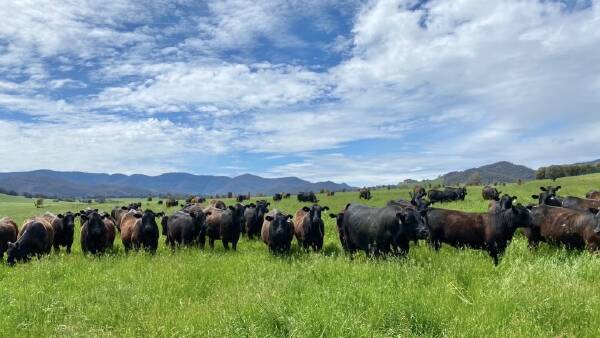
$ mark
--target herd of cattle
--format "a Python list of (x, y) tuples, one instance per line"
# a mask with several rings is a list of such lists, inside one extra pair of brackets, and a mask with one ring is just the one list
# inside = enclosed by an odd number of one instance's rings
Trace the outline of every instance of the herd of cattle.
[[(531, 196), (539, 203), (526, 206), (516, 203), (517, 197), (499, 193), (494, 187), (485, 186), (482, 191), (482, 197), (490, 202), (487, 213), (471, 213), (430, 207), (433, 203), (464, 199), (467, 192), (465, 188), (450, 188), (443, 191), (433, 190), (427, 192), (421, 187), (414, 187), (410, 201), (401, 200), (389, 201), (382, 209), (351, 203), (338, 212), (328, 214), (335, 219), (341, 247), (351, 256), (355, 251), (362, 251), (371, 256), (408, 254), (410, 243), (425, 239), (436, 252), (445, 243), (460, 248), (465, 247), (486, 250), (496, 265), (518, 228), (522, 228), (530, 246), (535, 247), (541, 242), (564, 246), (569, 249), (585, 249), (596, 251), (600, 249), (600, 191), (591, 191), (583, 198), (571, 196), (564, 197), (556, 196), (561, 187), (541, 187), (540, 194)], [(207, 206), (196, 200), (191, 201), (171, 215), (141, 209), (141, 203), (133, 203), (127, 206), (115, 207), (110, 214), (91, 209), (55, 215), (49, 213), (26, 220), (19, 231), (15, 222), (8, 218), (0, 219), (0, 260), (7, 251), (7, 263), (11, 265), (18, 261), (26, 261), (32, 257), (50, 253), (51, 249), (58, 251), (64, 246), (69, 254), (73, 243), (76, 217), (81, 219), (81, 248), (84, 253), (100, 254), (111, 248), (118, 233), (126, 251), (143, 249), (153, 253), (157, 250), (161, 228), (167, 244), (171, 247), (196, 245), (203, 249), (207, 238), (212, 249), (216, 240), (220, 240), (225, 249), (236, 250), (239, 239), (244, 234), (250, 239), (260, 237), (272, 253), (288, 253), (295, 236), (300, 247), (321, 251), (325, 231), (322, 213), (330, 209), (319, 204), (315, 193), (300, 193), (297, 200), (313, 204), (301, 208), (293, 215), (283, 213), (276, 209), (269, 209), (270, 203), (262, 199), (255, 203), (227, 205), (221, 200), (211, 200)], [(362, 188), (358, 197), (371, 199), (371, 192)]]

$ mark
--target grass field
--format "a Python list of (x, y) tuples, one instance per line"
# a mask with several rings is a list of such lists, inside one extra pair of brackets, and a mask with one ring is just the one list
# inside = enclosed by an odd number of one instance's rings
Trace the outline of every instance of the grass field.
[[(165, 247), (162, 236), (158, 255), (150, 256), (142, 253), (125, 255), (118, 238), (114, 254), (101, 257), (86, 257), (81, 254), (77, 233), (73, 255), (56, 254), (11, 268), (0, 263), (0, 337), (59, 336), (230, 336), (362, 337), (405, 336), (485, 336), (600, 337), (600, 258), (585, 252), (569, 252), (544, 245), (532, 253), (520, 233), (509, 247), (499, 266), (495, 267), (485, 252), (470, 250), (459, 250), (446, 246), (437, 254), (424, 243), (412, 247), (407, 259), (372, 260), (360, 255), (352, 261), (343, 256), (333, 220), (326, 216), (325, 250), (321, 253), (303, 253), (295, 247), (290, 257), (272, 257), (262, 242), (243, 239), (235, 252), (225, 252), (218, 241), (215, 250), (183, 249), (173, 253)], [(0, 216), (11, 216), (19, 225), (27, 217), (49, 211), (79, 210), (89, 205), (47, 202), (45, 208), (35, 209), (31, 200), (0, 195)], [(591, 188), (600, 188), (600, 174), (557, 180), (563, 187), (561, 195), (583, 196)], [(447, 204), (443, 207), (469, 211), (485, 211), (488, 203), (481, 200), (481, 187), (470, 188), (466, 201)], [(535, 181), (520, 186), (512, 185), (500, 188), (504, 192), (517, 195), (522, 203), (534, 202), (529, 196), (539, 191), (538, 187), (551, 182)], [(339, 193), (332, 197), (319, 196), (321, 203), (336, 211), (358, 198), (357, 193)], [(387, 200), (408, 197), (408, 190), (374, 191), (370, 205), (383, 206)], [(293, 198), (272, 205), (291, 214), (302, 205)], [(144, 202), (144, 207), (163, 211), (157, 204)], [(93, 205), (107, 212), (114, 204)]]

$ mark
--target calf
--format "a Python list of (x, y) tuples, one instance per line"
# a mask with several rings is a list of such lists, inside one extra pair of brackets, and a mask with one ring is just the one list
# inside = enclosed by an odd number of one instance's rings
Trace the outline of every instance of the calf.
[(562, 207), (582, 211), (587, 212), (594, 209), (596, 210), (600, 209), (600, 200), (588, 199), (579, 198), (577, 197), (569, 196), (562, 199)]
[(14, 243), (17, 239), (18, 233), (18, 229), (16, 223), (9, 218), (5, 217), (0, 220), (0, 262), (4, 257), (4, 253), (7, 251), (9, 243)]
[(295, 235), (299, 245), (300, 246), (306, 249), (311, 248), (315, 251), (321, 250), (325, 233), (323, 220), (321, 218), (322, 211), (326, 211), (330, 208), (326, 206), (322, 207), (316, 204), (311, 207), (304, 207), (296, 212), (293, 222)]
[(209, 207), (206, 211), (212, 213), (207, 217), (206, 222), (205, 231), (201, 232), (200, 237), (200, 246), (204, 248), (205, 236), (208, 236), (210, 248), (214, 248), (214, 240), (221, 240), (224, 247), (227, 251), (229, 248), (229, 243), (231, 243), (233, 250), (237, 250), (237, 244), (240, 237), (243, 218), (245, 206), (238, 203), (234, 206), (230, 206), (225, 210), (213, 207)]
[(250, 204), (245, 208), (243, 219), (244, 217), (244, 229), (250, 239), (252, 239), (256, 236), (260, 236), (261, 227), (265, 216), (268, 212), (268, 207), (270, 203), (263, 201), (258, 201), (257, 204)]
[(53, 243), (54, 251), (58, 253), (60, 251), (60, 247), (62, 246), (66, 247), (66, 252), (70, 255), (74, 236), (75, 220), (76, 217), (80, 216), (80, 213), (73, 214), (70, 211), (64, 214), (59, 214), (55, 216), (52, 214), (48, 213), (43, 216), (46, 218), (52, 226), (54, 230), (54, 241)]
[(133, 249), (138, 249), (142, 248), (152, 253), (156, 252), (158, 246), (159, 230), (155, 218), (164, 216), (164, 213), (155, 213), (151, 210), (147, 210), (142, 213), (135, 211), (131, 211), (122, 217), (121, 226), (121, 239), (126, 251)]
[(485, 186), (482, 190), (482, 198), (485, 200), (490, 200), (499, 201), (501, 192), (496, 189), (496, 188), (489, 186)]
[(373, 208), (356, 204), (348, 204), (343, 215), (343, 227), (346, 249), (351, 255), (358, 250), (362, 250), (368, 255), (378, 256), (391, 253), (398, 255), (408, 255), (410, 240), (427, 238), (428, 230), (425, 217), (426, 212), (421, 213), (413, 208), (404, 207), (390, 204), (383, 208)]
[(497, 265), (508, 244), (512, 239), (517, 228), (531, 226), (531, 211), (519, 204), (514, 206), (509, 199), (503, 209), (496, 212), (480, 213), (469, 213), (451, 210), (437, 209), (431, 209), (427, 215), (430, 232), (430, 244), (437, 252), (443, 242), (459, 248), (464, 247), (486, 250), (493, 260), (495, 265)]
[(532, 226), (530, 230), (525, 233), (530, 247), (534, 248), (538, 246), (539, 242), (547, 242), (556, 245), (563, 245), (569, 249), (581, 249), (585, 248), (590, 251), (596, 251), (600, 249), (600, 214), (594, 214), (571, 209), (541, 205), (533, 208), (532, 215)]
[(23, 225), (15, 243), (8, 243), (7, 258), (7, 262), (9, 265), (13, 265), (18, 261), (27, 261), (34, 255), (39, 257), (44, 254), (49, 254), (53, 244), (54, 232), (51, 224), (42, 217), (37, 217), (26, 220)]
[(293, 226), (289, 220), (294, 217), (291, 215), (284, 215), (276, 209), (274, 209), (266, 215), (262, 226), (261, 235), (263, 241), (272, 253), (289, 253), (291, 249), (291, 243), (294, 235)]
[(205, 213), (201, 211), (189, 212), (179, 211), (172, 215), (163, 217), (161, 221), (163, 235), (167, 237), (167, 242), (173, 249), (177, 245), (189, 246), (195, 243), (200, 243), (200, 235), (205, 225), (206, 217), (211, 215), (210, 210)]
[(116, 234), (116, 226), (108, 214), (101, 214), (94, 210), (88, 213), (82, 214), (80, 216), (82, 223), (80, 240), (81, 244), (82, 253), (101, 254), (113, 247), (114, 241)]

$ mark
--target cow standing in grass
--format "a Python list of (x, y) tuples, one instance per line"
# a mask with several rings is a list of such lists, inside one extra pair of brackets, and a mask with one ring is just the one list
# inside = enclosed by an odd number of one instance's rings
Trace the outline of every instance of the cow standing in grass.
[(128, 251), (132, 249), (137, 250), (141, 248), (151, 253), (155, 253), (158, 247), (159, 230), (156, 221), (156, 217), (162, 217), (165, 213), (155, 213), (151, 210), (147, 210), (142, 213), (132, 210), (122, 217), (121, 226), (121, 239), (126, 251)]
[(205, 213), (202, 211), (189, 212), (179, 211), (170, 216), (164, 216), (161, 221), (163, 235), (167, 237), (166, 243), (174, 249), (176, 245), (180, 245), (189, 246), (195, 243), (200, 243), (200, 236), (205, 226), (206, 217), (211, 215), (210, 210)]
[(297, 211), (293, 220), (295, 236), (298, 242), (298, 245), (306, 249), (311, 248), (315, 251), (321, 250), (323, 245), (323, 240), (325, 232), (324, 225), (321, 215), (322, 211), (326, 211), (330, 208), (326, 206), (322, 207), (316, 204), (310, 207), (304, 207)]
[(289, 221), (294, 217), (291, 215), (286, 215), (280, 212), (276, 209), (272, 209), (265, 217), (265, 220), (262, 227), (261, 234), (262, 239), (272, 253), (289, 253), (291, 249), (291, 244), (294, 234), (293, 226)]
[(50, 213), (46, 213), (43, 217), (51, 224), (54, 230), (54, 238), (53, 243), (54, 251), (58, 253), (61, 246), (65, 247), (68, 254), (70, 254), (74, 238), (75, 218), (80, 216), (79, 212), (74, 214), (70, 211), (64, 214), (55, 215)]
[(200, 243), (201, 247), (204, 247), (206, 235), (209, 239), (209, 244), (212, 250), (213, 249), (215, 240), (221, 240), (224, 248), (227, 250), (229, 249), (229, 244), (231, 244), (233, 250), (237, 250), (237, 244), (240, 238), (245, 206), (238, 204), (231, 206), (224, 210), (214, 207), (210, 207), (204, 210), (211, 213), (206, 220), (205, 231), (201, 232), (200, 237)]
[(15, 222), (11, 219), (7, 217), (3, 217), (5, 218), (0, 219), (0, 262), (4, 257), (4, 253), (7, 251), (9, 243), (13, 243), (17, 240), (18, 232), (18, 228)]
[(7, 262), (9, 265), (13, 265), (18, 261), (27, 261), (34, 255), (38, 257), (50, 253), (52, 248), (54, 236), (54, 231), (52, 226), (47, 220), (42, 217), (35, 217), (25, 221), (17, 238), (16, 242), (8, 244), (7, 256)]
[(101, 214), (96, 210), (92, 210), (89, 212), (81, 212), (80, 216), (82, 224), (80, 238), (82, 253), (101, 254), (113, 247), (116, 234), (116, 228), (115, 224), (109, 215), (105, 213)]
[(482, 190), (482, 198), (485, 200), (492, 200), (497, 201), (500, 199), (501, 191), (499, 191), (495, 188), (490, 186), (485, 186)]
[(257, 204), (252, 203), (246, 206), (244, 213), (244, 223), (243, 227), (249, 239), (253, 239), (255, 236), (259, 237), (260, 235), (262, 224), (263, 224), (265, 215), (269, 212), (268, 207), (271, 203), (264, 201), (257, 201)]

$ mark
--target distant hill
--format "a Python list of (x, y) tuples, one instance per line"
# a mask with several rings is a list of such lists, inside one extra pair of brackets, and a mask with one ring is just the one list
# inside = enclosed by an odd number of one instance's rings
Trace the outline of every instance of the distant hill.
[(22, 193), (40, 194), (58, 197), (136, 197), (161, 194), (192, 194), (211, 195), (232, 193), (237, 194), (273, 194), (277, 192), (285, 192), (296, 193), (300, 191), (318, 191), (322, 189), (337, 191), (353, 188), (346, 184), (338, 184), (330, 181), (313, 183), (295, 177), (273, 178), (263, 178), (258, 176), (247, 174), (235, 177), (200, 175), (196, 175), (184, 173), (169, 173), (156, 176), (112, 174), (102, 174), (78, 172), (61, 172), (49, 170), (38, 170), (29, 172), (0, 173), (0, 187), (6, 190), (12, 190)]
[(524, 181), (529, 180), (533, 180), (535, 177), (535, 171), (532, 169), (525, 166), (514, 164), (506, 161), (502, 161), (477, 168), (467, 169), (469, 170), (451, 172), (441, 176), (445, 185), (452, 185), (468, 183), (478, 176), (481, 183), (486, 184), (497, 182), (501, 183), (502, 182), (510, 183), (515, 182), (520, 179)]

